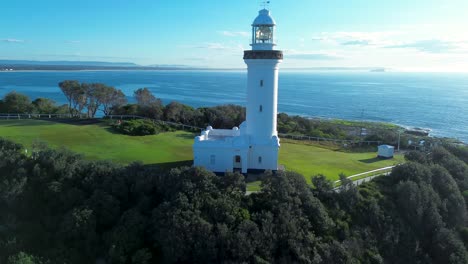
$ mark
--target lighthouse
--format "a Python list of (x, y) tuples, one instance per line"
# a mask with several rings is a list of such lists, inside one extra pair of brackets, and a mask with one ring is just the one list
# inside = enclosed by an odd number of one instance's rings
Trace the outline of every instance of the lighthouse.
[(214, 172), (230, 172), (238, 170), (244, 173), (251, 171), (278, 170), (278, 153), (280, 146), (277, 130), (277, 110), (279, 65), (283, 59), (283, 52), (275, 49), (275, 40), (276, 24), (268, 9), (262, 9), (252, 24), (252, 35), (251, 50), (245, 50), (243, 58), (248, 70), (247, 83), (246, 121), (231, 130), (223, 129), (215, 129), (210, 126), (195, 138), (194, 148), (194, 166), (202, 166)]
[[(244, 60), (248, 67), (247, 96), (247, 115), (246, 119), (247, 125), (247, 135), (250, 135), (252, 166), (258, 167), (258, 169), (272, 169), (276, 170), (278, 165), (278, 150), (280, 146), (277, 134), (277, 112), (278, 90), (278, 75), (279, 65), (282, 61), (283, 55), (282, 51), (274, 50), (276, 45), (274, 37), (275, 35), (276, 24), (274, 20), (271, 16), (268, 9), (259, 10), (259, 14), (252, 24), (252, 50), (248, 50), (244, 52)], [(255, 164), (255, 158), (260, 161)]]

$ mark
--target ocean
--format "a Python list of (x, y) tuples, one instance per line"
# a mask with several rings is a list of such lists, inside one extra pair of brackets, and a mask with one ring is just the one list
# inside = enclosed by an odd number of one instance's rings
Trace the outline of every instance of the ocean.
[[(468, 74), (426, 73), (360, 72), (321, 72), (280, 70), (278, 111), (294, 115), (313, 117), (389, 122), (408, 127), (428, 128), (432, 130), (431, 135), (457, 138), (468, 143)], [(66, 101), (57, 84), (64, 80), (78, 80), (82, 82), (101, 82), (120, 89), (133, 101), (132, 94), (135, 89), (146, 87), (165, 103), (176, 101), (196, 107), (229, 104), (245, 105), (246, 95), (246, 71), (66, 71), (38, 71), (36, 72), (0, 72), (0, 97), (11, 91), (23, 93), (34, 99), (38, 97), (48, 97), (61, 104)]]

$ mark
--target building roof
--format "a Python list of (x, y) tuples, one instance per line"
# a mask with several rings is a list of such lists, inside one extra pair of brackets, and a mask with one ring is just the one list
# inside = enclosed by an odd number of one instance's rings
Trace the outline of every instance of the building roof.
[(275, 20), (271, 17), (270, 12), (270, 11), (266, 9), (263, 9), (259, 11), (259, 15), (257, 17), (254, 21), (252, 25), (253, 26), (257, 26), (264, 25), (271, 26), (276, 25), (276, 24)]
[(382, 148), (393, 149), (394, 147), (395, 146), (388, 145), (381, 145), (377, 147)]

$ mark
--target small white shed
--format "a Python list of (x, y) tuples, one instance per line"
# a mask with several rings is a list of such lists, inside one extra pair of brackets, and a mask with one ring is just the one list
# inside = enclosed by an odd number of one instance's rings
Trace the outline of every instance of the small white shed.
[(394, 154), (394, 147), (389, 145), (382, 145), (378, 146), (378, 157), (385, 158), (393, 158)]

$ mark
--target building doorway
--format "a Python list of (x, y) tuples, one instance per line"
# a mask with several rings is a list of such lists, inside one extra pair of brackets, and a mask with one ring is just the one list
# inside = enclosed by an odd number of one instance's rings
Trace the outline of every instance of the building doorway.
[(242, 170), (242, 162), (241, 157), (240, 155), (236, 155), (235, 157), (234, 155), (233, 166), (234, 170)]

